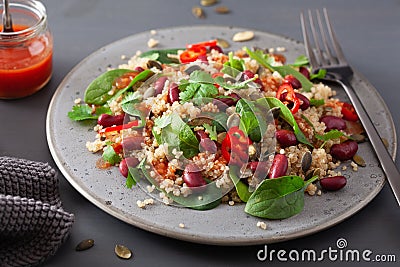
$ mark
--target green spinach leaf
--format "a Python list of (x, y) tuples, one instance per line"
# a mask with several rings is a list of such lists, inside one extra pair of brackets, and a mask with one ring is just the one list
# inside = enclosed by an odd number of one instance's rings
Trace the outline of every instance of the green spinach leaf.
[(113, 84), (116, 78), (117, 78), (128, 72), (132, 72), (132, 70), (126, 69), (115, 69), (106, 72), (102, 74), (90, 83), (85, 92), (84, 100), (87, 104), (102, 105), (106, 103), (112, 96), (108, 94), (112, 89)]
[(168, 143), (168, 148), (171, 152), (173, 148), (183, 152), (183, 155), (187, 158), (191, 158), (199, 153), (199, 142), (196, 137), (189, 125), (188, 125), (181, 119), (179, 115), (172, 113), (173, 114), (165, 115), (155, 121), (155, 126), (157, 127), (159, 132), (153, 131), (154, 136), (159, 144)]
[(240, 116), (240, 123), (239, 128), (245, 132), (249, 136), (252, 141), (256, 142), (260, 142), (263, 134), (267, 130), (266, 120), (263, 115), (259, 108), (256, 106), (254, 102), (242, 98), (237, 102), (236, 107), (236, 111)]
[(319, 177), (315, 176), (305, 183), (302, 178), (298, 176), (284, 176), (279, 178), (269, 179), (264, 180), (257, 188), (250, 197), (245, 207), (245, 212), (253, 216), (270, 219), (285, 219), (301, 212), (304, 206), (304, 188)]
[(236, 191), (237, 192), (239, 197), (243, 202), (247, 202), (249, 199), (252, 193), (252, 192), (249, 191), (249, 189), (248, 185), (241, 181), (239, 176), (238, 175), (238, 174), (240, 171), (238, 166), (232, 165), (229, 170), (229, 175), (231, 179), (235, 185)]

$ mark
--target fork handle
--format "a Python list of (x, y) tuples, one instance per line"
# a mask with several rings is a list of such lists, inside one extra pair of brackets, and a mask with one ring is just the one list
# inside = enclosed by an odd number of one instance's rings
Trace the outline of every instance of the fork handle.
[(394, 162), (382, 140), (377, 131), (364, 106), (359, 99), (350, 83), (347, 79), (333, 79), (343, 87), (354, 107), (365, 130), (378, 158), (384, 172), (393, 192), (398, 204), (400, 205), (400, 174), (396, 167)]

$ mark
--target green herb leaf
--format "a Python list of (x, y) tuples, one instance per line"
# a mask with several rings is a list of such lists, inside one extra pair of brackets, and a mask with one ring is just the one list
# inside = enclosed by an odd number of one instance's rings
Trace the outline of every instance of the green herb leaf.
[(277, 107), (281, 108), (280, 109), (280, 116), (288, 123), (292, 126), (295, 134), (298, 141), (304, 144), (306, 144), (312, 147), (314, 146), (307, 140), (307, 139), (304, 134), (299, 127), (293, 115), (289, 109), (278, 99), (273, 97), (265, 97), (267, 98), (263, 98), (256, 101), (257, 103), (261, 103), (266, 100), (270, 108)]
[(84, 101), (89, 104), (102, 105), (106, 103), (112, 96), (107, 93), (111, 90), (115, 79), (121, 76), (126, 73), (131, 72), (133, 70), (125, 69), (115, 69), (106, 72), (99, 76), (94, 80), (90, 83), (85, 92)]
[(319, 69), (318, 73), (314, 74), (310, 74), (310, 80), (317, 79), (321, 79), (325, 78), (327, 72), (326, 69)]
[(284, 176), (279, 178), (269, 179), (264, 180), (257, 188), (250, 197), (245, 207), (245, 212), (253, 216), (270, 219), (285, 219), (301, 212), (304, 206), (304, 189), (307, 184), (315, 180), (315, 178), (305, 183), (301, 177), (297, 176)]
[[(249, 83), (253, 82), (256, 78), (255, 77), (241, 82), (233, 83), (226, 83), (223, 77), (216, 77), (214, 80), (216, 84), (217, 84), (225, 89), (231, 90), (246, 89), (249, 87)], [(257, 84), (256, 86), (258, 86)]]
[(149, 58), (149, 59), (158, 61), (161, 63), (168, 64), (175, 63), (179, 63), (179, 60), (176, 58), (169, 57), (169, 55), (177, 55), (179, 50), (186, 50), (183, 48), (176, 48), (174, 49), (154, 50), (147, 51), (141, 54), (140, 57), (143, 58)]
[(250, 57), (254, 59), (261, 65), (267, 68), (272, 71), (277, 71), (283, 78), (287, 75), (292, 75), (299, 80), (302, 85), (303, 90), (307, 92), (311, 91), (312, 86), (313, 88), (313, 83), (312, 83), (301, 73), (296, 70), (292, 67), (288, 65), (280, 66), (272, 66), (271, 63), (273, 62), (268, 55), (266, 55), (261, 51), (260, 50), (254, 51), (249, 50), (251, 49), (245, 48), (246, 52), (248, 53)]
[(71, 111), (69, 112), (68, 113), (68, 117), (73, 120), (77, 121), (88, 120), (97, 120), (100, 115), (103, 114), (107, 114), (111, 115), (112, 113), (109, 107), (104, 106), (96, 107), (96, 111), (93, 115), (92, 112), (93, 111), (91, 107), (85, 104), (83, 105), (77, 105), (73, 106)]
[(209, 135), (209, 138), (212, 140), (217, 141), (217, 135), (216, 126), (212, 126), (208, 124), (203, 124), (204, 129), (205, 128)]
[(189, 80), (182, 80), (179, 86), (180, 91), (179, 96), (181, 102), (187, 102), (191, 100), (202, 98), (214, 98), (218, 93), (218, 89), (214, 85), (214, 80), (209, 73), (202, 71), (196, 70), (190, 74)]
[(315, 137), (320, 140), (325, 141), (325, 142), (330, 140), (339, 138), (343, 136), (347, 136), (344, 133), (336, 129), (334, 129), (327, 132), (325, 134), (321, 135), (315, 133)]
[(233, 52), (229, 52), (228, 57), (229, 58), (227, 62), (225, 62), (222, 69), (221, 68), (221, 72), (229, 75), (233, 77), (235, 77), (241, 72), (245, 69), (244, 59), (235, 59), (233, 56)]
[(308, 58), (304, 55), (299, 55), (301, 56), (298, 56), (295, 60), (293, 64), (290, 65), (297, 67), (303, 66), (309, 64), (309, 62)]
[(104, 150), (102, 156), (103, 159), (113, 165), (114, 165), (120, 162), (121, 161), (121, 157), (116, 153), (111, 145), (107, 145), (107, 146)]

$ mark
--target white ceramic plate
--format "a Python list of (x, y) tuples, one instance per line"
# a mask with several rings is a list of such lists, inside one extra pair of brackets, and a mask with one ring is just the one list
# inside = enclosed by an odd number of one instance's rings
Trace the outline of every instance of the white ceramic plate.
[[(120, 55), (133, 56), (137, 50), (146, 51), (148, 38), (154, 38), (160, 41), (159, 49), (181, 47), (188, 43), (193, 43), (215, 38), (223, 38), (229, 41), (236, 32), (248, 29), (214, 26), (194, 26), (164, 29), (160, 29), (154, 36), (147, 32), (134, 35), (107, 45), (86, 58), (67, 75), (55, 93), (48, 109), (47, 122), (47, 138), (50, 150), (58, 167), (67, 180), (86, 198), (104, 211), (117, 218), (133, 225), (149, 231), (174, 238), (200, 243), (224, 245), (244, 245), (269, 243), (296, 238), (323, 230), (340, 222), (360, 210), (376, 196), (384, 185), (385, 178), (369, 143), (360, 144), (359, 153), (367, 161), (367, 167), (361, 168), (355, 173), (350, 166), (343, 174), (348, 178), (348, 186), (337, 192), (324, 193), (320, 196), (306, 196), (305, 207), (302, 213), (288, 219), (282, 220), (267, 221), (268, 229), (263, 230), (255, 226), (260, 219), (249, 216), (244, 211), (244, 205), (222, 205), (212, 210), (200, 211), (172, 206), (167, 206), (158, 202), (144, 209), (138, 207), (135, 202), (149, 197), (139, 188), (128, 189), (125, 186), (125, 181), (118, 169), (100, 170), (95, 167), (99, 155), (88, 152), (85, 146), (86, 141), (94, 141), (93, 123), (77, 122), (71, 121), (67, 116), (77, 97), (83, 98), (85, 89), (90, 82), (109, 67), (116, 67), (124, 62)], [(360, 92), (374, 122), (382, 136), (388, 140), (390, 153), (395, 157), (396, 139), (394, 125), (390, 114), (384, 102), (377, 92), (360, 74), (356, 74), (352, 84)], [(267, 48), (285, 47), (288, 62), (293, 62), (298, 55), (305, 53), (303, 45), (297, 41), (263, 32), (255, 31), (255, 39), (244, 43), (231, 43), (229, 50), (235, 50), (245, 45)], [(186, 228), (179, 228), (180, 223), (184, 224)], [(343, 93), (339, 91), (339, 97), (344, 98)]]

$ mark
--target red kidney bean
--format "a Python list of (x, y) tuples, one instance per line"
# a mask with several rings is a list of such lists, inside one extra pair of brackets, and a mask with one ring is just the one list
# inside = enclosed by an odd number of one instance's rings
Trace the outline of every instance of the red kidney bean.
[(308, 69), (306, 67), (302, 66), (299, 68), (299, 72), (303, 74), (307, 79), (310, 79), (310, 73)]
[[(295, 96), (299, 99), (301, 103), (300, 105), (300, 109), (305, 110), (310, 107), (310, 101), (307, 97), (300, 93), (295, 92)], [(282, 101), (286, 99), (287, 93), (288, 92), (283, 92), (285, 93), (281, 94), (280, 99)]]
[(223, 50), (220, 46), (216, 45), (215, 46), (211, 46), (209, 49), (210, 51), (215, 50), (220, 53), (223, 53)]
[(292, 75), (286, 75), (285, 78), (286, 81), (291, 84), (293, 89), (298, 89), (302, 87), (302, 85), (299, 80)]
[(168, 95), (167, 97), (168, 103), (172, 104), (173, 102), (178, 101), (179, 101), (179, 93), (180, 91), (177, 84), (175, 83), (171, 83), (169, 86), (168, 91)]
[(142, 136), (130, 136), (123, 138), (123, 140), (121, 142), (123, 149), (129, 151), (133, 150), (137, 150), (142, 149), (142, 148), (141, 144), (144, 143), (144, 137)]
[(288, 130), (284, 129), (280, 129), (282, 130), (278, 130), (275, 132), (275, 136), (279, 144), (284, 148), (290, 146), (296, 145), (297, 143), (297, 139), (293, 131)]
[(135, 167), (139, 164), (139, 160), (135, 157), (127, 157), (129, 158), (125, 158), (120, 162), (119, 166), (119, 170), (121, 174), (125, 177), (129, 176), (128, 175), (129, 169), (129, 167)]
[(198, 187), (206, 185), (206, 182), (202, 176), (200, 168), (195, 164), (191, 163), (187, 165), (186, 166), (183, 173), (183, 180), (189, 188), (190, 187)]
[(195, 135), (198, 141), (200, 142), (202, 139), (209, 138), (209, 135), (203, 130), (197, 130), (199, 131), (195, 131)]
[(358, 145), (356, 141), (352, 140), (348, 140), (340, 144), (335, 144), (331, 147), (330, 154), (335, 158), (342, 161), (348, 160), (352, 158), (356, 153), (358, 149)]
[(125, 114), (118, 115), (112, 116), (114, 115), (105, 114), (101, 114), (98, 118), (98, 119), (97, 123), (102, 126), (105, 127), (109, 127), (115, 125), (119, 125), (123, 124)]
[(347, 181), (345, 177), (343, 176), (331, 176), (333, 177), (328, 177), (320, 179), (320, 181), (319, 181), (322, 188), (329, 191), (336, 191), (342, 188), (346, 185)]
[(342, 118), (330, 115), (326, 115), (321, 118), (320, 121), (324, 123), (326, 127), (325, 132), (327, 132), (333, 129), (342, 130), (346, 129), (346, 123)]
[(154, 96), (155, 94), (155, 96), (159, 94), (163, 91), (165, 83), (168, 78), (165, 76), (163, 76), (159, 78), (155, 81), (154, 85), (155, 91)]
[(268, 177), (271, 178), (277, 178), (286, 175), (286, 174), (288, 167), (288, 160), (286, 156), (282, 154), (276, 154), (274, 158), (268, 174)]
[(203, 152), (207, 151), (211, 153), (216, 153), (217, 151), (217, 147), (214, 141), (209, 138), (202, 138), (199, 143), (200, 148), (200, 152)]

